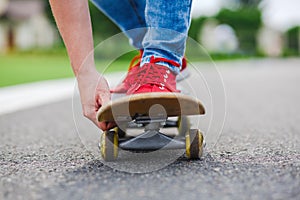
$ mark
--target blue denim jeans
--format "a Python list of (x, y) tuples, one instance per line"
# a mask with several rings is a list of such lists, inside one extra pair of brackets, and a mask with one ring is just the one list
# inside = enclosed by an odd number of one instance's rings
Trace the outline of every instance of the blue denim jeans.
[[(132, 45), (138, 49), (144, 49), (141, 65), (149, 62), (152, 56), (164, 58), (175, 61), (181, 65), (185, 50), (187, 36), (190, 25), (190, 16), (192, 0), (110, 0), (91, 0), (94, 4), (118, 26), (126, 35), (129, 39)], [(168, 63), (157, 63), (159, 64), (167, 66), (175, 73), (179, 73), (179, 68), (172, 66)]]

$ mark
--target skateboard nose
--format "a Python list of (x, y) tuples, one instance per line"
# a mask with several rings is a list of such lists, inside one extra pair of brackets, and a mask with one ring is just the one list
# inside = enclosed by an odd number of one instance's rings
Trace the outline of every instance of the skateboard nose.
[(158, 119), (166, 119), (167, 117), (167, 113), (165, 109), (162, 105), (158, 104), (155, 104), (151, 106), (149, 110), (149, 116), (151, 120)]

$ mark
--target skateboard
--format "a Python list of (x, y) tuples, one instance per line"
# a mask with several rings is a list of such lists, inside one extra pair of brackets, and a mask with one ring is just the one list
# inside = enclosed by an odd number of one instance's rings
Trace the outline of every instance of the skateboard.
[[(141, 152), (153, 151), (161, 149), (185, 149), (187, 158), (190, 159), (197, 159), (201, 157), (203, 152), (204, 138), (200, 130), (196, 129), (190, 129), (190, 125), (187, 116), (194, 115), (205, 115), (205, 110), (200, 100), (184, 94), (178, 93), (173, 93), (158, 92), (154, 93), (150, 93), (136, 94), (122, 97), (111, 101), (107, 104), (102, 106), (97, 113), (97, 118), (99, 122), (115, 122), (118, 126), (111, 130), (103, 132), (100, 139), (99, 146), (102, 158), (106, 161), (113, 161), (117, 159), (119, 149), (128, 151)], [(163, 133), (159, 130), (163, 130), (170, 127), (176, 127), (179, 133), (169, 134)], [(139, 130), (139, 134), (132, 136), (127, 136), (127, 131), (129, 128)], [(178, 117), (175, 121), (169, 118)]]

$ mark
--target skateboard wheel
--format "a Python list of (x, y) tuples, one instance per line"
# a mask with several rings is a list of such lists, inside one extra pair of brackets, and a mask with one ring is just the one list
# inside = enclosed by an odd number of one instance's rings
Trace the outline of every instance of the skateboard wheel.
[(202, 156), (203, 152), (203, 135), (200, 130), (196, 129), (190, 129), (186, 134), (186, 155), (188, 159), (198, 159)]
[(185, 136), (187, 132), (188, 132), (190, 128), (190, 124), (189, 120), (187, 116), (179, 116), (178, 119), (177, 124), (178, 132), (179, 136)]
[(118, 135), (119, 138), (123, 138), (127, 135), (126, 134), (120, 127), (115, 127), (114, 130)]
[(106, 161), (112, 161), (117, 159), (118, 155), (118, 135), (116, 131), (106, 131), (101, 135), (100, 144), (100, 149), (102, 158)]

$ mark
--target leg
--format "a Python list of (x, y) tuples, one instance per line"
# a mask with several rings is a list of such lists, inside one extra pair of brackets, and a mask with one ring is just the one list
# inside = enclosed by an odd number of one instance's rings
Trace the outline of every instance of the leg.
[[(142, 53), (143, 45), (142, 47), (142, 42), (147, 29), (146, 30), (145, 12), (146, 0), (112, 0), (114, 1), (108, 0), (91, 0), (95, 5), (97, 7), (118, 26), (125, 34), (129, 39), (131, 45), (140, 50), (140, 55), (134, 58), (133, 60), (140, 60)], [(129, 68), (127, 76), (125, 78), (119, 85), (110, 91), (116, 93), (126, 93), (130, 86), (130, 82), (135, 79), (136, 71), (139, 64), (132, 63)]]
[(138, 49), (142, 49), (142, 41), (144, 37), (146, 31), (144, 28), (146, 27), (145, 16), (145, 10), (146, 0), (116, 0), (112, 1), (108, 0), (90, 0), (106, 15), (124, 32), (129, 39), (131, 44)]
[[(103, 0), (92, 0), (94, 4), (124, 31), (127, 36), (130, 40), (131, 44), (138, 49), (142, 50), (146, 47), (146, 51), (143, 55), (142, 65), (149, 63), (152, 56), (163, 58), (174, 61), (184, 68), (187, 66), (182, 61), (185, 48), (185, 43), (190, 22), (190, 14), (191, 0), (189, 0), (182, 2), (177, 2), (166, 0), (117, 0), (113, 1)], [(140, 62), (130, 68), (125, 80), (111, 91), (115, 93), (122, 93), (128, 91), (131, 86), (135, 84), (136, 76)], [(179, 74), (180, 67), (175, 67), (167, 62), (160, 62), (156, 63), (169, 67), (175, 74)]]
[[(143, 41), (144, 52), (142, 60), (142, 65), (145, 63), (149, 63), (151, 56), (165, 58), (176, 62), (181, 65), (185, 49), (185, 45), (190, 24), (190, 18), (191, 6), (192, 0), (179, 0), (175, 1), (165, 0), (146, 0), (145, 17), (147, 27), (149, 27)], [(158, 63), (156, 64), (166, 65), (170, 68), (177, 74), (179, 73), (179, 68), (173, 67), (166, 63)]]

